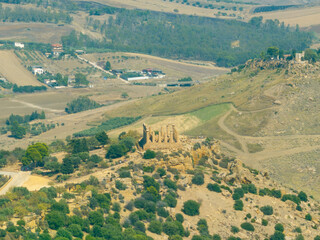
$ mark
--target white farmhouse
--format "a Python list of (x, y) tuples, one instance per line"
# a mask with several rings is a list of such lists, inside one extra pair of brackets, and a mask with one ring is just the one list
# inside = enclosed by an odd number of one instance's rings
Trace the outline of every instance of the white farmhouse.
[(40, 75), (44, 73), (44, 71), (42, 67), (40, 66), (34, 66), (33, 68), (32, 66), (32, 71), (34, 75)]
[(21, 48), (21, 49), (25, 47), (25, 45), (24, 44), (19, 42), (15, 42), (14, 45), (16, 48)]

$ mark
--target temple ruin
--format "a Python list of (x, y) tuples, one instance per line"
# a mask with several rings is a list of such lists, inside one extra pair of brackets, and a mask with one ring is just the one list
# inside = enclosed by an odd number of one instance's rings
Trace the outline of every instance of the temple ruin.
[(180, 142), (179, 135), (175, 127), (176, 126), (172, 124), (165, 126), (167, 127), (161, 127), (160, 131), (153, 131), (150, 126), (148, 128), (146, 124), (143, 124), (143, 136), (139, 143), (139, 144), (144, 150), (149, 149), (178, 149), (182, 147)]

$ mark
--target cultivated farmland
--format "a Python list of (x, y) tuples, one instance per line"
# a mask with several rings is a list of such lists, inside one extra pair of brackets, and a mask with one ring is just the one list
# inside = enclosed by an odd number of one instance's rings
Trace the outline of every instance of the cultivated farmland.
[(0, 74), (12, 83), (16, 84), (19, 86), (31, 85), (36, 86), (41, 86), (41, 83), (26, 69), (24, 67), (19, 60), (15, 54), (11, 51), (0, 51)]

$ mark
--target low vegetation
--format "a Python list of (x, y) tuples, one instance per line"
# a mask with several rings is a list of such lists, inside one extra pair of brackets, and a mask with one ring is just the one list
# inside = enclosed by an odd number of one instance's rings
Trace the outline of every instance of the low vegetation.
[(101, 104), (98, 103), (93, 100), (89, 99), (90, 98), (83, 96), (81, 96), (76, 99), (73, 100), (69, 103), (68, 103), (66, 108), (65, 109), (66, 112), (70, 114), (88, 110), (97, 108), (101, 107)]
[(78, 137), (91, 136), (95, 135), (100, 132), (103, 131), (109, 131), (113, 129), (119, 128), (124, 126), (129, 125), (141, 119), (140, 115), (139, 117), (118, 117), (112, 118), (108, 120), (101, 123), (101, 125), (76, 133), (73, 134), (74, 137)]

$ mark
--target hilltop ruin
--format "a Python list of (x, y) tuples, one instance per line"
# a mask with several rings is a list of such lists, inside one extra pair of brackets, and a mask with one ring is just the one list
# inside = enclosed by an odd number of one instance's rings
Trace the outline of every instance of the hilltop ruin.
[(160, 131), (153, 131), (151, 127), (149, 127), (145, 124), (143, 124), (143, 136), (139, 143), (139, 144), (144, 150), (149, 149), (166, 149), (170, 150), (174, 149), (178, 149), (182, 147), (181, 142), (180, 144), (179, 134), (175, 127), (176, 126), (172, 124), (165, 126), (167, 127), (161, 127)]

